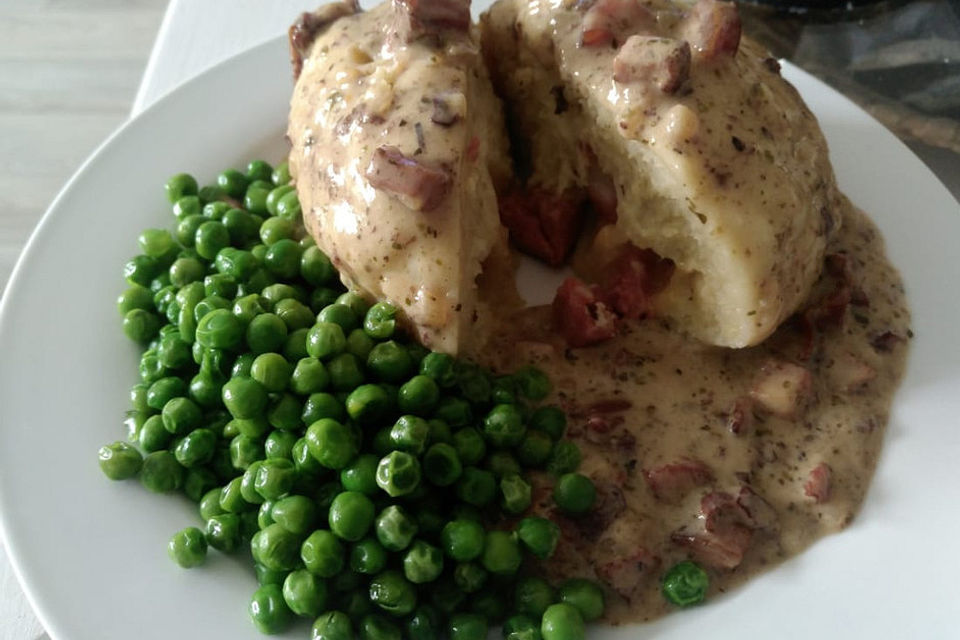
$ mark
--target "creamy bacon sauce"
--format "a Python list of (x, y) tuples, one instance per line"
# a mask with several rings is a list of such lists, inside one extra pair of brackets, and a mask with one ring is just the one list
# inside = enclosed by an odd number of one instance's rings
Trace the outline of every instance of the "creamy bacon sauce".
[(827, 266), (806, 313), (788, 322), (761, 346), (738, 350), (709, 347), (682, 337), (660, 320), (650, 319), (633, 323), (610, 342), (582, 349), (566, 349), (551, 330), (550, 308), (528, 308), (509, 318), (480, 360), (504, 372), (531, 363), (549, 371), (555, 387), (552, 399), (569, 412), (568, 432), (584, 452), (581, 470), (598, 485), (598, 510), (576, 522), (554, 512), (548, 478), (539, 478), (536, 509), (559, 521), (564, 535), (553, 560), (543, 568), (552, 577), (579, 575), (595, 577), (608, 587), (607, 621), (616, 624), (653, 619), (671, 609), (659, 593), (659, 578), (674, 563), (690, 557), (709, 568), (712, 593), (719, 592), (797, 553), (822, 536), (843, 529), (855, 515), (865, 495), (879, 455), (891, 400), (904, 368), (911, 324), (900, 277), (886, 258), (880, 233), (862, 212), (848, 208), (841, 231), (829, 247)]

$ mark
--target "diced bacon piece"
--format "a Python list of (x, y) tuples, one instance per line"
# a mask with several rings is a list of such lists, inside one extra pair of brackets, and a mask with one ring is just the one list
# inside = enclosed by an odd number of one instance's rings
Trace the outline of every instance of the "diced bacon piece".
[(812, 389), (812, 376), (806, 368), (789, 362), (772, 360), (763, 365), (760, 376), (750, 391), (750, 396), (759, 408), (777, 416), (787, 418), (795, 417), (808, 399)]
[(609, 399), (601, 400), (594, 402), (587, 407), (586, 414), (606, 414), (623, 412), (633, 407), (632, 401), (624, 398), (611, 398)]
[(616, 316), (597, 296), (594, 290), (576, 278), (568, 277), (558, 289), (553, 302), (553, 315), (554, 323), (569, 345), (575, 347), (583, 347), (609, 339), (616, 333)]
[(480, 138), (474, 134), (470, 140), (464, 155), (470, 162), (476, 161), (479, 156), (480, 142)]
[(581, 46), (588, 47), (607, 45), (618, 39), (622, 42), (626, 36), (655, 26), (656, 19), (652, 12), (637, 0), (596, 0), (585, 13), (582, 25), (581, 40)]
[(582, 518), (575, 521), (583, 536), (588, 540), (595, 541), (610, 528), (613, 524), (627, 509), (626, 501), (622, 489), (611, 482), (592, 477), (597, 489), (597, 499), (589, 518)]
[(445, 30), (466, 33), (469, 29), (471, 20), (469, 0), (393, 0), (396, 32), (404, 42), (412, 42), (424, 36), (434, 36)]
[(735, 2), (724, 2), (716, 0), (699, 0), (691, 9), (685, 19), (682, 31), (697, 57), (708, 60), (724, 55), (733, 55), (737, 52), (741, 35), (741, 20)]
[(690, 551), (695, 560), (701, 563), (717, 569), (732, 569), (737, 567), (742, 561), (744, 555), (750, 544), (752, 536), (750, 529), (740, 526), (733, 526), (720, 533), (701, 532), (693, 534), (679, 531), (672, 534), (671, 539), (674, 543)]
[(603, 298), (612, 309), (625, 318), (634, 319), (644, 316), (650, 309), (651, 297), (665, 288), (674, 270), (674, 262), (662, 258), (650, 249), (640, 249), (631, 244), (626, 244), (620, 250), (618, 254), (604, 269), (604, 275), (600, 290)]
[(742, 485), (737, 497), (737, 503), (749, 517), (751, 522), (751, 528), (755, 529), (768, 530), (776, 529), (778, 525), (779, 517), (773, 506), (748, 486)]
[(701, 501), (701, 513), (704, 518), (704, 525), (707, 532), (718, 533), (724, 532), (732, 527), (740, 526), (749, 528), (753, 528), (753, 521), (751, 517), (734, 496), (726, 492), (715, 491), (704, 495)]
[(376, 149), (366, 172), (366, 178), (373, 187), (384, 191), (399, 199), (413, 210), (429, 211), (439, 206), (447, 194), (450, 187), (451, 177), (448, 170), (430, 166), (412, 157), (404, 155), (397, 147), (384, 145)]
[(727, 416), (727, 426), (731, 433), (738, 435), (746, 434), (751, 430), (754, 421), (753, 406), (753, 401), (747, 396), (740, 396), (734, 402), (732, 407)]
[(649, 487), (656, 498), (662, 502), (671, 503), (676, 503), (696, 487), (708, 485), (713, 479), (713, 474), (710, 468), (700, 461), (688, 459), (684, 459), (679, 461), (644, 470), (644, 476)]
[(499, 199), (500, 219), (510, 232), (510, 237), (521, 250), (555, 267), (564, 263), (577, 238), (581, 222), (581, 207), (584, 197), (577, 191), (571, 189), (557, 196), (541, 189), (529, 189), (525, 191), (514, 191)]
[(614, 80), (619, 83), (652, 82), (665, 94), (674, 94), (689, 77), (691, 58), (690, 45), (685, 41), (653, 36), (631, 35), (623, 45), (613, 61)]
[(830, 370), (830, 382), (838, 390), (844, 392), (852, 392), (862, 387), (877, 376), (877, 370), (865, 362), (860, 358), (851, 353), (843, 353), (836, 357)]
[(829, 500), (831, 493), (831, 489), (832, 471), (829, 465), (825, 463), (820, 463), (810, 471), (806, 482), (804, 488), (805, 495), (812, 498), (818, 503), (823, 503)]
[(325, 5), (313, 12), (303, 12), (288, 29), (288, 39), (294, 78), (298, 78), (302, 70), (303, 60), (309, 56), (309, 50), (314, 40), (321, 30), (341, 17), (360, 12), (361, 10), (356, 0), (346, 0)]

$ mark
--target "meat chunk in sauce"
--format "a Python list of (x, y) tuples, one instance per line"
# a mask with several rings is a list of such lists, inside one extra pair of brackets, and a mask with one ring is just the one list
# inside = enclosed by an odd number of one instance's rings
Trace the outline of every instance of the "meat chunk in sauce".
[(398, 148), (391, 146), (381, 146), (375, 152), (366, 173), (366, 177), (371, 185), (398, 198), (411, 208), (421, 211), (429, 211), (437, 207), (446, 196), (451, 184), (451, 176), (449, 171), (443, 168), (429, 166), (412, 157), (403, 154)]
[(405, 42), (412, 42), (424, 36), (434, 36), (447, 29), (465, 33), (469, 28), (471, 19), (469, 0), (394, 0), (395, 28), (398, 36)]
[(809, 398), (812, 388), (812, 377), (810, 371), (804, 367), (789, 362), (772, 360), (763, 365), (760, 375), (750, 392), (750, 396), (759, 408), (779, 417), (792, 418), (796, 416)]
[(713, 474), (710, 468), (701, 461), (685, 459), (651, 468), (644, 471), (644, 477), (652, 493), (659, 501), (669, 503), (677, 503), (686, 495), (695, 488), (709, 484), (713, 479)]
[(607, 46), (616, 40), (623, 42), (629, 35), (654, 26), (657, 20), (650, 10), (635, 0), (597, 0), (589, 6), (584, 15), (581, 36), (581, 45), (587, 47)]
[(691, 59), (690, 45), (685, 41), (653, 36), (631, 35), (621, 48), (613, 62), (614, 80), (619, 83), (652, 83), (666, 94), (676, 93), (689, 76)]
[(615, 335), (617, 317), (599, 297), (594, 289), (576, 278), (569, 277), (559, 287), (553, 302), (553, 323), (569, 345), (575, 347), (583, 347), (609, 339)]
[(818, 503), (823, 503), (828, 501), (831, 495), (832, 471), (830, 466), (825, 463), (820, 463), (810, 471), (806, 482), (804, 488), (805, 495), (811, 498)]
[(510, 237), (520, 249), (552, 266), (560, 266), (565, 262), (575, 242), (580, 229), (583, 196), (578, 190), (570, 190), (561, 194), (553, 194), (541, 189), (515, 190), (499, 199), (500, 219), (510, 232)]
[(714, 0), (699, 0), (691, 9), (686, 17), (682, 30), (696, 57), (705, 60), (711, 60), (736, 54), (738, 49), (741, 35), (741, 22), (736, 3)]
[(309, 49), (317, 35), (321, 30), (341, 17), (354, 14), (360, 11), (359, 3), (355, 0), (346, 0), (325, 5), (313, 12), (305, 12), (301, 14), (288, 30), (289, 45), (294, 78), (298, 78), (302, 70), (304, 60), (309, 54)]
[(642, 317), (649, 311), (652, 296), (664, 289), (669, 281), (674, 269), (673, 261), (663, 259), (651, 250), (638, 248), (630, 243), (621, 248), (615, 259), (605, 267), (603, 281), (601, 285), (601, 294), (608, 305), (624, 318), (635, 319)]

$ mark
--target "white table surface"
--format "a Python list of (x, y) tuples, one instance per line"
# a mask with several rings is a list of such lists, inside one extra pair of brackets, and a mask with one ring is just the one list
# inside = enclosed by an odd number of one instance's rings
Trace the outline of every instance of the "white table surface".
[[(189, 78), (247, 48), (283, 33), (298, 13), (320, 4), (321, 0), (205, 0), (171, 0), (168, 6), (131, 111), (133, 117)], [(0, 640), (49, 640), (33, 613), (14, 576), (4, 551), (0, 547)]]

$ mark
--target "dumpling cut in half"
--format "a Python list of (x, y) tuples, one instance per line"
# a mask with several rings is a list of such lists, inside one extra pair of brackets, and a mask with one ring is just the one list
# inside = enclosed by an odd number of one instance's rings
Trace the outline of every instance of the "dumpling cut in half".
[(754, 43), (742, 38), (735, 4), (704, 0), (689, 8), (661, 0), (499, 0), (482, 19), (483, 46), (495, 87), (505, 102), (522, 185), (501, 198), (501, 214), (516, 244), (551, 264), (571, 263), (585, 281), (567, 280), (554, 303), (559, 323), (573, 344), (587, 344), (608, 337), (614, 321), (651, 312), (671, 319), (678, 328), (709, 344), (740, 348), (761, 342), (804, 301), (821, 269), (826, 242), (839, 223), (840, 200), (824, 140), (815, 119), (792, 86), (779, 75), (779, 65)]
[(478, 321), (489, 315), (478, 300), (478, 276), (490, 262), (508, 259), (506, 233), (499, 221), (495, 186), (508, 180), (510, 170), (501, 107), (494, 93), (480, 54), (477, 29), (471, 22), (468, 0), (396, 0), (363, 13), (356, 4), (334, 4), (302, 17), (290, 30), (296, 84), (291, 103), (288, 134), (292, 147), (289, 164), (296, 181), (306, 228), (341, 273), (347, 284), (375, 298), (392, 302), (424, 345), (455, 354), (478, 333)]

